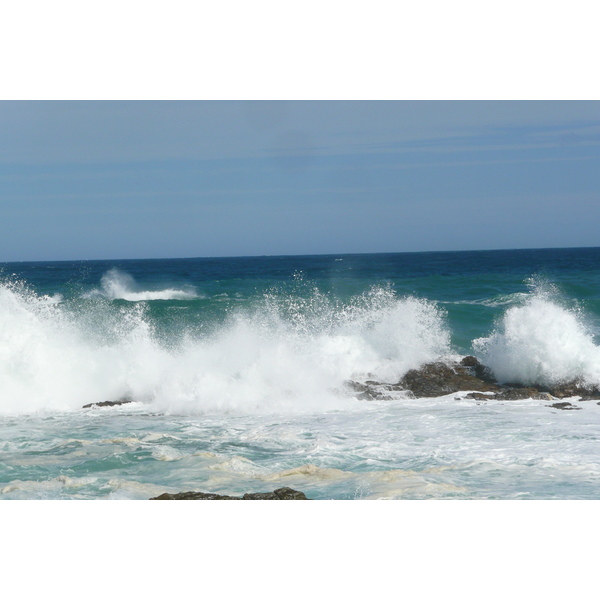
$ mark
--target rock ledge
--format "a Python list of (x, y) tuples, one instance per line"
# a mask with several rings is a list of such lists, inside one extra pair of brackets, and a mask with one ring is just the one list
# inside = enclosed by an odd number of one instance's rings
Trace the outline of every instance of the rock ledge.
[[(529, 398), (546, 400), (563, 399), (579, 395), (580, 401), (600, 400), (600, 389), (596, 387), (588, 387), (577, 381), (571, 381), (549, 386), (539, 384), (527, 385), (516, 383), (498, 383), (492, 371), (472, 356), (466, 356), (459, 362), (452, 363), (436, 362), (424, 364), (418, 369), (410, 369), (398, 383), (386, 383), (374, 381), (366, 381), (362, 383), (354, 381), (347, 382), (347, 386), (362, 400), (390, 400), (394, 398), (388, 392), (402, 392), (414, 398), (433, 397), (443, 396), (458, 392), (471, 392), (465, 397), (480, 400), (517, 400)], [(570, 409), (562, 406), (552, 406), (556, 408)]]

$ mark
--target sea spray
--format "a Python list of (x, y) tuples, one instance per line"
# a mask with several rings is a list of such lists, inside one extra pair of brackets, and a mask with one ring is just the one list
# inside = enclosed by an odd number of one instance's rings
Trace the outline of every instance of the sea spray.
[(530, 283), (531, 291), (520, 305), (510, 307), (503, 313), (491, 335), (474, 340), (473, 347), (486, 365), (490, 367), (501, 382), (550, 385), (574, 381), (591, 386), (600, 385), (600, 348), (594, 342), (593, 336), (585, 322), (580, 309), (576, 306), (568, 306), (555, 287), (532, 279)]
[(4, 284), (0, 288), (0, 309), (2, 361), (0, 365), (0, 412), (23, 413), (39, 410), (74, 410), (85, 404), (125, 397), (147, 403), (155, 410), (180, 413), (324, 410), (346, 406), (349, 400), (343, 393), (346, 380), (372, 377), (396, 382), (406, 370), (449, 353), (450, 344), (444, 314), (433, 302), (412, 297), (398, 298), (390, 288), (375, 287), (343, 303), (316, 289), (304, 288), (304, 297), (281, 290), (270, 290), (250, 308), (233, 310), (221, 325), (203, 336), (189, 327), (160, 338), (145, 303), (119, 304), (98, 296), (50, 304), (23, 285)]
[(294, 295), (268, 293), (261, 304), (252, 311), (236, 311), (219, 332), (208, 339), (188, 339), (178, 356), (170, 377), (162, 383), (155, 397), (155, 405), (167, 410), (191, 412), (204, 410), (255, 411), (290, 411), (339, 409), (348, 407), (348, 398), (340, 395), (347, 379), (375, 377), (395, 382), (409, 369), (449, 352), (449, 335), (445, 328), (443, 315), (433, 303), (413, 298), (398, 298), (390, 291), (375, 288), (343, 308), (317, 291), (300, 300)]
[(131, 392), (139, 396), (150, 394), (151, 388), (141, 383), (152, 381), (155, 365), (160, 364), (163, 353), (153, 340), (151, 325), (145, 320), (143, 307), (135, 306), (128, 310), (99, 301), (87, 301), (83, 312), (80, 306), (50, 303), (20, 283), (0, 284), (0, 413), (25, 413), (37, 410), (66, 410), (78, 408), (84, 403), (115, 399)]
[(190, 288), (186, 289), (180, 289), (170, 288), (155, 290), (148, 290), (142, 289), (132, 276), (125, 272), (116, 268), (113, 268), (103, 275), (101, 281), (101, 289), (97, 292), (112, 300), (120, 299), (132, 302), (155, 300), (188, 300), (198, 297), (196, 291)]

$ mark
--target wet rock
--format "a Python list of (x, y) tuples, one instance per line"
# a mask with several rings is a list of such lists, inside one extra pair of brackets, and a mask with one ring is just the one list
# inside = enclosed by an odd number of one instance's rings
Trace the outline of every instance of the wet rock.
[(156, 497), (150, 498), (150, 500), (241, 500), (241, 497), (235, 497), (210, 493), (196, 492), (183, 492), (174, 494), (164, 493)]
[(514, 400), (528, 399), (530, 398), (551, 401), (556, 399), (549, 394), (550, 393), (540, 392), (536, 388), (524, 387), (520, 387), (516, 388), (503, 388), (500, 392), (491, 394), (486, 394), (475, 392), (467, 394), (465, 398), (481, 400), (505, 400), (509, 401)]
[(308, 499), (303, 492), (297, 491), (287, 487), (283, 487), (275, 490), (274, 492), (262, 493), (250, 493), (246, 494), (241, 498), (244, 500), (306, 500)]
[(379, 388), (384, 385), (379, 382), (373, 381), (369, 381), (362, 383), (354, 381), (347, 381), (346, 386), (353, 392), (359, 400), (389, 400), (391, 397), (382, 392)]
[[(527, 399), (531, 398), (541, 400), (552, 401), (579, 395), (581, 401), (592, 400), (600, 400), (600, 387), (585, 387), (581, 382), (570, 382), (552, 386), (537, 385), (525, 385), (515, 382), (499, 384), (492, 371), (473, 356), (466, 356), (458, 363), (435, 362), (426, 364), (417, 369), (409, 370), (399, 382), (393, 384), (369, 380), (362, 383), (353, 381), (347, 382), (348, 387), (362, 400), (390, 400), (398, 396), (390, 392), (402, 392), (406, 396), (419, 398), (424, 397), (437, 397), (460, 392), (469, 392), (464, 398), (479, 400), (498, 400), (507, 401)], [(565, 409), (571, 410), (577, 407)]]
[(600, 389), (593, 386), (586, 386), (579, 382), (569, 382), (561, 384), (547, 387), (543, 389), (553, 396), (560, 399), (576, 396), (580, 396), (582, 400), (600, 400)]
[(471, 392), (473, 393), (465, 394), (464, 398), (480, 400), (484, 400), (495, 399), (495, 395), (487, 394), (479, 392)]
[(185, 492), (173, 494), (165, 493), (149, 500), (306, 500), (308, 499), (303, 492), (297, 491), (287, 487), (282, 487), (271, 492), (261, 493), (249, 493), (245, 494), (241, 497), (199, 492)]
[(496, 384), (497, 381), (493, 373), (489, 367), (482, 365), (476, 357), (472, 356), (465, 356), (460, 362), (460, 366), (468, 368), (467, 372), (489, 384)]
[(106, 401), (94, 403), (86, 404), (81, 408), (102, 407), (115, 406), (130, 403), (134, 400), (124, 398), (116, 401)]
[(569, 402), (560, 402), (549, 405), (548, 406), (556, 409), (565, 410), (582, 410), (581, 407), (577, 407)]
[(518, 400), (532, 398), (536, 398), (539, 392), (537, 388), (527, 387), (518, 387), (514, 388), (502, 389), (499, 393), (495, 394), (494, 399), (499, 400)]
[(378, 400), (388, 401), (396, 398), (389, 392), (403, 392), (403, 397), (415, 397), (412, 393), (398, 384), (384, 383), (372, 380), (368, 380), (364, 382), (360, 382), (349, 380), (345, 384), (348, 389), (360, 400)]
[[(461, 391), (499, 391), (499, 387), (488, 369), (482, 365), (477, 366), (471, 361), (467, 361), (471, 363), (466, 365), (460, 364), (449, 365), (441, 362), (429, 363), (418, 369), (409, 370), (400, 381), (398, 385), (402, 388), (410, 390), (416, 397), (437, 397)], [(483, 374), (485, 379), (475, 374), (477, 372)]]
[(473, 356), (465, 356), (460, 362), (461, 366), (474, 367), (481, 366), (481, 364), (477, 358)]

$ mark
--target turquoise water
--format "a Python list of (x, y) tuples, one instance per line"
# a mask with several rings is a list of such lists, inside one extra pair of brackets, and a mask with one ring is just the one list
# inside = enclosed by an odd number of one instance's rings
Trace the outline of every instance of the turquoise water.
[[(315, 499), (456, 498), (598, 498), (600, 467), (600, 405), (573, 399), (581, 411), (559, 411), (540, 400), (485, 402), (467, 399), (463, 393), (433, 399), (410, 399), (398, 392), (392, 401), (360, 402), (346, 384), (349, 379), (397, 382), (407, 370), (432, 360), (450, 360), (471, 353), (493, 368), (500, 380), (545, 383), (576, 379), (600, 385), (600, 248), (539, 250), (245, 258), (16, 263), (0, 265), (0, 499), (145, 499), (163, 492), (195, 490), (232, 494), (271, 490), (288, 484)], [(134, 401), (123, 406), (83, 409), (84, 404), (124, 398)]]

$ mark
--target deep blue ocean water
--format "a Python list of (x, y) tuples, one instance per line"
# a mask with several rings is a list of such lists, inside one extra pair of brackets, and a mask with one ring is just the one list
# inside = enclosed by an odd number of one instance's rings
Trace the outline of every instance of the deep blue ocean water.
[[(550, 383), (575, 379), (600, 385), (600, 248), (344, 255), (10, 263), (0, 264), (0, 498), (143, 499), (165, 492), (196, 490), (233, 494), (291, 486), (316, 499), (401, 498), (598, 498), (600, 489), (600, 405), (580, 401), (578, 411), (557, 411), (541, 400), (478, 402), (458, 394), (434, 399), (409, 399), (400, 394), (388, 402), (359, 401), (346, 381), (398, 381), (407, 370), (428, 362), (475, 354), (504, 381)], [(82, 409), (83, 404), (125, 398), (134, 402), (116, 407)]]

